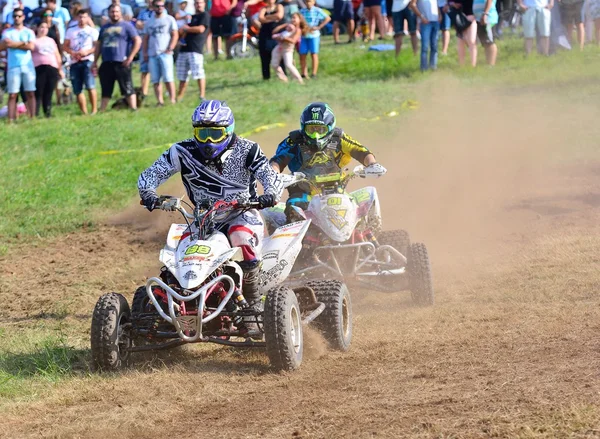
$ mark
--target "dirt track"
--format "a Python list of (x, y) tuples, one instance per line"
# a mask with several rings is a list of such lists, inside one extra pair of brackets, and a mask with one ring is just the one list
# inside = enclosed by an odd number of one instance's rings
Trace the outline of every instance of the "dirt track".
[[(351, 133), (372, 146), (390, 174), (375, 182), (383, 204), (385, 228), (407, 228), (415, 241), (424, 241), (430, 249), (438, 304), (430, 309), (413, 308), (407, 294), (391, 295), (361, 291), (354, 294), (354, 343), (348, 354), (329, 353), (318, 335), (309, 332), (308, 358), (298, 373), (272, 374), (262, 353), (215, 347), (193, 346), (156, 358), (144, 359), (123, 374), (107, 377), (81, 375), (57, 385), (31, 402), (4, 402), (0, 407), (0, 437), (315, 437), (600, 437), (600, 162), (586, 158), (600, 136), (593, 112), (584, 106), (561, 110), (580, 122), (575, 129), (568, 119), (555, 117), (556, 99), (536, 94), (535, 111), (530, 96), (508, 97), (483, 91), (458, 108), (450, 83), (431, 89), (418, 112)], [(99, 294), (113, 289), (131, 295), (135, 287), (158, 268), (156, 258), (169, 220), (131, 208), (98, 229), (54, 240), (1, 261), (0, 322), (10, 330), (57, 321), (67, 315), (69, 340), (85, 350), (91, 310)], [(30, 278), (32, 296), (20, 295), (14, 303), (7, 300)], [(277, 136), (274, 132), (259, 140), (267, 146)]]

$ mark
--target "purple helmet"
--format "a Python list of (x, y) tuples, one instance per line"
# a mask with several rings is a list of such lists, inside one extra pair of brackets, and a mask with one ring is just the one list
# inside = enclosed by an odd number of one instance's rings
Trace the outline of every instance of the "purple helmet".
[(235, 123), (233, 113), (226, 103), (218, 100), (208, 100), (202, 102), (195, 110), (192, 116), (192, 124), (194, 128), (194, 139), (197, 147), (206, 160), (217, 158), (227, 147), (233, 135)]

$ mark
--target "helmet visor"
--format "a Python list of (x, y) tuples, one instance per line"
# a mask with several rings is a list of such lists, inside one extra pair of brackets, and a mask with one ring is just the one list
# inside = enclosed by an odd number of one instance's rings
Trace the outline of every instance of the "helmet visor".
[(313, 139), (320, 139), (324, 137), (328, 134), (329, 130), (329, 126), (322, 124), (308, 124), (304, 126), (304, 131), (307, 136)]
[(229, 129), (225, 127), (194, 127), (194, 136), (197, 141), (202, 143), (211, 142), (215, 143), (220, 142), (226, 139), (229, 134)]

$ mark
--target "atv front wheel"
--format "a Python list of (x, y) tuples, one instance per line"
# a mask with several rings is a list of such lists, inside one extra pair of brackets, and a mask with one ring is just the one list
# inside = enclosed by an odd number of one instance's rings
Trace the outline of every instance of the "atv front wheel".
[(431, 267), (426, 246), (421, 243), (416, 243), (409, 246), (407, 269), (409, 280), (409, 288), (411, 292), (413, 300), (417, 305), (424, 306), (434, 306), (434, 293), (432, 280)]
[(300, 308), (295, 293), (291, 289), (284, 287), (272, 288), (267, 293), (264, 308), (264, 329), (267, 355), (273, 367), (279, 370), (295, 370), (301, 365), (303, 356), (303, 334)]
[(110, 293), (101, 296), (96, 305), (93, 313), (91, 331), (91, 348), (93, 363), (96, 368), (100, 370), (118, 370), (126, 364), (130, 354), (127, 350), (131, 346), (130, 329), (126, 326), (130, 323), (131, 315), (129, 305), (125, 297), (120, 294), (114, 293)]
[(325, 308), (321, 314), (315, 319), (315, 324), (322, 333), (333, 349), (341, 351), (346, 351), (349, 349), (352, 337), (352, 309), (350, 295), (347, 286), (342, 282), (335, 280), (324, 280), (322, 281), (311, 281), (307, 283), (308, 287), (313, 289), (316, 295), (317, 301), (325, 304)]

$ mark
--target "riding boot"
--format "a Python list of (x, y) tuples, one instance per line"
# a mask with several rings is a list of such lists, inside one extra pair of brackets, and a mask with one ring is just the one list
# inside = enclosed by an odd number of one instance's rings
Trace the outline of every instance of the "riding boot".
[[(261, 266), (259, 261), (245, 261), (238, 263), (244, 272), (243, 276), (242, 292), (249, 305), (248, 309), (258, 313), (262, 313), (264, 309), (262, 298), (259, 288), (259, 274)], [(250, 316), (244, 317), (243, 324), (252, 336), (263, 336), (259, 331), (258, 322), (262, 322), (262, 315), (258, 316)]]

